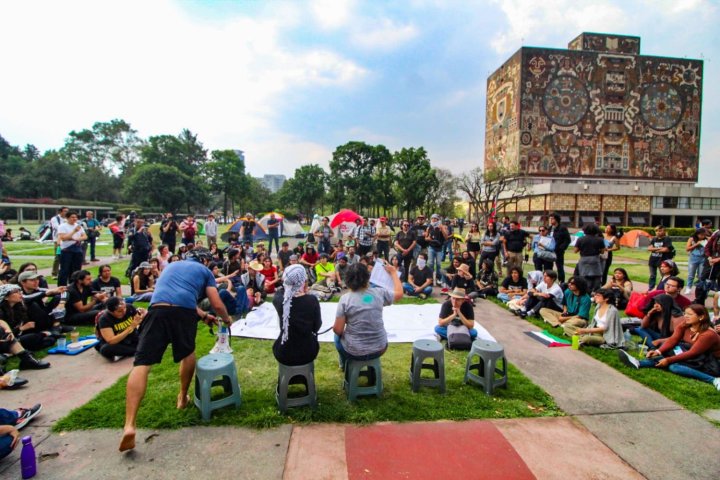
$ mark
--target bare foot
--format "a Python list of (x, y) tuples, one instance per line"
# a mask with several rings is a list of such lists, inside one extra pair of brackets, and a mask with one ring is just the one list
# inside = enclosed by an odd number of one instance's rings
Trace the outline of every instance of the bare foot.
[(190, 396), (186, 394), (185, 395), (181, 394), (178, 394), (177, 403), (177, 409), (185, 409), (190, 401)]
[(135, 435), (136, 433), (134, 429), (129, 428), (125, 428), (121, 442), (119, 447), (119, 451), (122, 452), (136, 448), (135, 447)]

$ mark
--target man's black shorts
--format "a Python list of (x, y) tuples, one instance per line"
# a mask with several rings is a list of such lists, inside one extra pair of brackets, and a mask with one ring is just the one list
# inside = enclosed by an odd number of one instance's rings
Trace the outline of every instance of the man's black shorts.
[(194, 352), (198, 318), (197, 310), (172, 306), (155, 306), (150, 308), (148, 313), (141, 325), (139, 342), (135, 356), (134, 365), (143, 365), (147, 366), (160, 363), (168, 344), (173, 344), (173, 360), (177, 363)]

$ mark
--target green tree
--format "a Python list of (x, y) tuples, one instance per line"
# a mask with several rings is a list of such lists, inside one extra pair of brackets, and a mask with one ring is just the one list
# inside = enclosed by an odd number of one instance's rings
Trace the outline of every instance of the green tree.
[(57, 199), (61, 197), (74, 198), (76, 194), (78, 183), (77, 179), (78, 169), (64, 161), (63, 156), (56, 151), (47, 151), (41, 158), (29, 164), (26, 172), (18, 180), (19, 188), (24, 198), (31, 198), (48, 197)]
[(84, 167), (94, 167), (108, 175), (129, 174), (134, 166), (138, 163), (140, 148), (143, 142), (137, 135), (136, 131), (125, 120), (115, 119), (108, 122), (96, 122), (91, 129), (84, 129), (78, 132), (74, 131), (70, 132), (61, 153), (70, 162)]
[(297, 206), (298, 211), (304, 211), (307, 217), (311, 217), (316, 208), (322, 205), (325, 195), (325, 188), (327, 180), (327, 176), (324, 170), (318, 164), (311, 164), (302, 166), (295, 170), (293, 178), (285, 182), (283, 188), (287, 193), (293, 204)]
[(500, 168), (492, 169), (485, 171), (479, 166), (470, 171), (463, 173), (457, 177), (457, 189), (464, 193), (473, 212), (470, 216), (477, 222), (485, 221), (492, 215), (493, 205), (495, 203), (495, 211), (502, 211), (505, 207), (515, 203), (517, 198), (522, 197), (527, 191), (526, 187), (517, 183), (519, 172)]
[(394, 207), (397, 203), (396, 188), (398, 180), (397, 172), (393, 156), (389, 151), (385, 150), (382, 155), (373, 176), (373, 182), (376, 192), (375, 199), (375, 204), (377, 207), (376, 216), (379, 216), (379, 209), (382, 208), (384, 215), (388, 216), (388, 211)]
[(227, 218), (228, 210), (228, 201), (233, 202), (240, 199), (243, 191), (247, 190), (249, 185), (247, 177), (245, 173), (245, 166), (244, 162), (237, 154), (234, 150), (215, 150), (211, 152), (211, 160), (205, 167), (206, 173), (211, 187), (214, 192), (218, 192), (222, 195), (223, 216)]
[(344, 206), (359, 210), (372, 207), (378, 188), (373, 180), (377, 166), (388, 158), (390, 154), (386, 147), (382, 145), (372, 146), (362, 142), (353, 141), (336, 148), (330, 163), (331, 176), (329, 180), (330, 194), (333, 205), (336, 210)]
[(412, 213), (426, 204), (428, 192), (437, 187), (438, 180), (425, 150), (422, 146), (418, 148), (404, 148), (393, 154), (398, 179), (397, 186), (398, 203), (409, 218)]
[(455, 205), (459, 200), (457, 193), (456, 179), (449, 170), (436, 168), (438, 169), (434, 169), (437, 182), (432, 190), (428, 191), (427, 204), (428, 209), (439, 214), (443, 217), (451, 217), (455, 216)]
[(161, 207), (163, 211), (176, 211), (178, 206), (188, 203), (187, 192), (193, 184), (194, 180), (174, 166), (162, 164), (148, 164), (139, 165), (127, 181), (124, 190), (126, 198), (132, 198), (135, 203), (155, 207)]

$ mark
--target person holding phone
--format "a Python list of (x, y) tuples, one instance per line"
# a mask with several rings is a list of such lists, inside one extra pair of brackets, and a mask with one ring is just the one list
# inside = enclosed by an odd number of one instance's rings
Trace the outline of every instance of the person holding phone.
[(82, 244), (88, 237), (82, 226), (78, 222), (78, 213), (74, 211), (69, 211), (66, 216), (66, 223), (61, 224), (58, 228), (58, 240), (60, 244), (61, 251), (60, 256), (60, 269), (58, 279), (58, 286), (66, 286), (71, 275), (82, 268), (83, 256)]

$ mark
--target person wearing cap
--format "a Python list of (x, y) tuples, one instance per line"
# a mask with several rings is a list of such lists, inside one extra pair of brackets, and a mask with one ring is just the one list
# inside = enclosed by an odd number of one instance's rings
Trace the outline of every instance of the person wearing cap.
[(429, 266), (435, 277), (435, 285), (440, 286), (441, 278), (441, 258), (443, 246), (445, 242), (449, 237), (447, 227), (443, 225), (438, 214), (432, 214), (430, 224), (425, 232), (425, 239), (428, 245), (428, 260)]
[[(146, 316), (143, 320), (133, 368), (128, 377), (126, 392), (126, 419), (119, 448), (121, 452), (135, 448), (136, 424), (136, 417), (146, 390), (151, 366), (161, 362), (168, 345), (172, 344), (174, 362), (180, 364), (180, 388), (176, 404), (177, 409), (184, 409), (190, 401), (188, 390), (195, 371), (195, 342), (198, 318), (209, 325), (218, 323), (218, 316), (229, 327), (231, 319), (219, 295), (214, 276), (207, 266), (213, 260), (210, 252), (204, 249), (199, 249), (188, 252), (188, 260), (169, 263), (159, 278)], [(197, 302), (200, 297), (207, 297), (213, 310), (217, 316), (205, 312), (198, 308)]]
[[(53, 289), (42, 289), (39, 287), (40, 275), (35, 271), (28, 270), (19, 274), (18, 279), (19, 284), (23, 297), (23, 301), (26, 311), (28, 323), (34, 323), (34, 328), (26, 328), (25, 333), (34, 333), (49, 332), (54, 336), (59, 336), (74, 329), (63, 325), (51, 313), (55, 307), (57, 307), (60, 301), (60, 295), (66, 291), (68, 287), (60, 287)], [(53, 298), (46, 304), (44, 299), (49, 297)]]
[(464, 289), (460, 288), (455, 288), (450, 292), (449, 297), (441, 306), (438, 321), (438, 325), (435, 326), (435, 333), (442, 339), (447, 340), (447, 329), (449, 324), (454, 321), (459, 321), (468, 328), (472, 340), (474, 341), (477, 336), (477, 331), (474, 327), (474, 310), (470, 302), (466, 301), (466, 293)]
[(393, 232), (392, 228), (387, 223), (387, 218), (383, 216), (379, 218), (379, 225), (376, 229), (376, 239), (377, 237), (376, 248), (378, 257), (390, 261), (390, 242)]
[(256, 226), (256, 223), (252, 214), (248, 212), (245, 219), (242, 223), (242, 229), (243, 238), (246, 243), (248, 242), (252, 245), (254, 241), (254, 230)]
[(301, 241), (296, 245), (296, 247), (292, 249), (293, 254), (295, 254), (298, 258), (302, 256), (305, 252), (305, 243)]
[(55, 339), (50, 331), (51, 325), (51, 321), (47, 315), (42, 319), (42, 323), (36, 325), (36, 322), (29, 319), (26, 308), (23, 302), (22, 289), (17, 285), (7, 284), (2, 287), (0, 298), (0, 316), (9, 327), (12, 333), (12, 337), (17, 339), (25, 350), (38, 351), (55, 345)]
[(402, 284), (405, 294), (412, 296), (418, 296), (423, 299), (426, 298), (432, 294), (432, 287), (433, 275), (431, 270), (427, 267), (425, 254), (422, 253), (418, 255), (416, 265), (411, 270), (408, 276), (408, 281)]
[(320, 347), (317, 338), (317, 333), (322, 325), (322, 320), (319, 300), (314, 295), (307, 295), (307, 274), (305, 268), (300, 265), (290, 265), (283, 274), (283, 282), (282, 287), (274, 297), (273, 304), (280, 318), (280, 333), (273, 345), (273, 354), (278, 362), (284, 365), (293, 366), (304, 365), (314, 361), (317, 356)]
[(263, 268), (262, 264), (255, 260), (248, 263), (247, 272), (241, 275), (241, 281), (247, 292), (248, 298), (250, 301), (250, 308), (262, 304), (267, 295), (265, 291), (265, 277), (260, 272)]
[(679, 275), (679, 269), (676, 263), (673, 260), (667, 259), (662, 261), (659, 267), (661, 278), (655, 290), (664, 290), (664, 285), (668, 278)]

